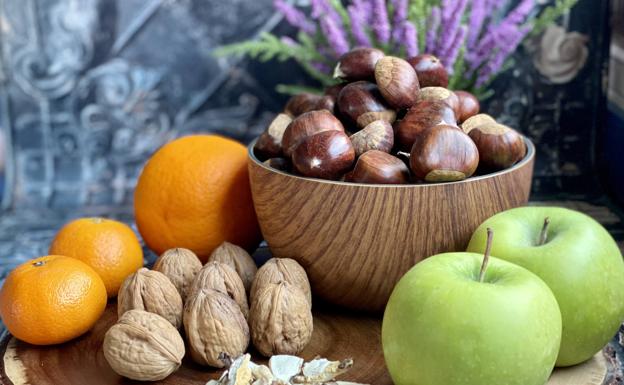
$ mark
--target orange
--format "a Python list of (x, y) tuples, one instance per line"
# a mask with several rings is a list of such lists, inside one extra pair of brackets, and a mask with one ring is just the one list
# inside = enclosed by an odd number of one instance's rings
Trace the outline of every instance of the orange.
[(0, 293), (0, 314), (4, 323), (13, 336), (28, 343), (39, 345), (59, 344), (80, 336), (91, 328), (103, 313), (107, 303), (106, 289), (102, 280), (95, 271), (86, 264), (76, 259), (64, 256), (50, 255), (31, 260), (19, 266), (8, 275)]
[(238, 142), (222, 137), (211, 135), (196, 135), (181, 138), (168, 143), (156, 152), (147, 163), (141, 174), (134, 194), (135, 216), (139, 231), (147, 245), (158, 254), (175, 247), (187, 248), (194, 252), (205, 262), (213, 250), (226, 240), (249, 250), (256, 248), (261, 237), (252, 201), (247, 168), (247, 149)]
[(143, 266), (143, 254), (141, 246), (137, 237), (130, 227), (118, 221), (101, 218), (81, 218), (66, 224), (56, 235), (49, 249), (49, 254), (63, 255), (81, 260), (94, 269), (101, 277), (105, 285), (109, 297), (115, 297), (121, 285), (127, 276), (135, 272)]

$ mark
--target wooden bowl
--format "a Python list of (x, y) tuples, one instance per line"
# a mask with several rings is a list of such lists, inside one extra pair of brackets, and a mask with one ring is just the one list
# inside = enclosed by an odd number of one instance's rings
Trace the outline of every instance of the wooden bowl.
[(307, 271), (315, 294), (332, 303), (354, 309), (382, 311), (395, 284), (414, 264), (429, 256), (444, 252), (465, 250), (472, 233), (484, 220), (501, 211), (526, 204), (530, 193), (535, 153), (534, 145), (527, 139), (527, 156), (511, 168), (495, 173), (470, 178), (459, 182), (410, 185), (383, 185), (355, 184), (300, 177), (270, 168), (258, 160), (253, 153), (253, 142), (249, 147), (249, 170), (253, 199), (262, 233), (275, 257), (288, 257), (297, 260)]

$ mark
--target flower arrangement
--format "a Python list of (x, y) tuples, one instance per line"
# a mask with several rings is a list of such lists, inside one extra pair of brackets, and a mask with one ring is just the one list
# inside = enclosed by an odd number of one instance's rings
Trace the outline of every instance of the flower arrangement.
[[(449, 88), (469, 90), (483, 97), (487, 92), (488, 85), (501, 72), (513, 65), (511, 58), (512, 54), (527, 36), (538, 34), (576, 4), (577, 0), (555, 0), (554, 4), (540, 10), (535, 0), (520, 0), (512, 6), (509, 0), (352, 0), (346, 5), (340, 0), (309, 0), (308, 5), (299, 5), (283, 0), (274, 0), (274, 7), (297, 31), (296, 38), (265, 33), (261, 35), (259, 40), (242, 42), (222, 47), (216, 52), (221, 55), (246, 55), (264, 61), (275, 59), (280, 61), (295, 60), (313, 78), (326, 87), (336, 82), (332, 75), (333, 66), (340, 56), (356, 46), (375, 47), (395, 56), (411, 57), (421, 53), (432, 53), (441, 60), (450, 74)], [(288, 93), (301, 92), (301, 87), (280, 85), (277, 90)]]

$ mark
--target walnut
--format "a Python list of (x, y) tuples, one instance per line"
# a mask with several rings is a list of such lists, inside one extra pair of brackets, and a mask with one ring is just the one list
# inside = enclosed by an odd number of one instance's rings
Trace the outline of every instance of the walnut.
[(218, 358), (224, 353), (232, 357), (237, 357), (244, 353), (248, 346), (250, 337), (248, 325), (238, 305), (227, 295), (215, 290), (203, 288), (197, 291), (193, 291), (188, 298), (184, 308), (184, 325), (189, 344), (192, 359), (201, 365), (208, 365), (219, 368), (224, 367), (224, 362)]
[(228, 242), (224, 242), (216, 249), (212, 253), (209, 258), (209, 261), (216, 261), (225, 263), (234, 269), (238, 273), (242, 280), (247, 293), (249, 293), (255, 275), (257, 271), (257, 267), (254, 261), (245, 249)]
[(313, 320), (310, 305), (304, 293), (298, 287), (288, 282), (284, 281), (279, 283), (270, 283), (265, 285), (258, 291), (253, 299), (249, 317), (252, 342), (259, 352), (267, 357), (278, 354), (298, 354), (308, 343), (312, 335), (313, 327)]
[(252, 303), (257, 292), (264, 286), (270, 283), (277, 283), (285, 281), (299, 288), (304, 294), (311, 307), (312, 301), (310, 284), (306, 272), (300, 264), (294, 260), (289, 258), (271, 258), (257, 272), (251, 289), (250, 296)]
[(118, 296), (118, 316), (121, 317), (126, 311), (134, 309), (144, 310), (161, 316), (166, 319), (177, 328), (181, 327), (183, 306), (182, 299), (175, 286), (167, 276), (160, 272), (150, 270), (146, 268), (141, 268), (135, 273), (127, 277), (120, 288)]
[(184, 302), (186, 298), (191, 285), (200, 269), (202, 268), (202, 264), (197, 255), (190, 250), (183, 248), (174, 248), (166, 251), (157, 259), (153, 267), (153, 270), (161, 272), (170, 279), (177, 289)]
[(147, 381), (157, 381), (163, 379), (180, 367), (185, 351), (184, 342), (177, 329), (172, 326), (170, 322), (158, 315), (141, 310), (129, 310), (120, 317), (117, 323), (110, 328), (105, 335), (103, 343), (103, 352), (106, 359), (116, 373), (134, 380)]
[(238, 305), (246, 320), (249, 313), (249, 307), (244, 287), (240, 278), (234, 269), (224, 263), (214, 261), (208, 263), (201, 269), (191, 287), (190, 293), (203, 289), (212, 289), (227, 295), (235, 301)]

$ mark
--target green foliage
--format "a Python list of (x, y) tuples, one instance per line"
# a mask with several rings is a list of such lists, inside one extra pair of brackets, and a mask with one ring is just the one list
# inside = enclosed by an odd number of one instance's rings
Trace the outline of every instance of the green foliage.
[(546, 7), (540, 14), (539, 16), (530, 22), (532, 28), (530, 36), (536, 36), (543, 32), (544, 29), (549, 25), (553, 24), (563, 15), (576, 5), (578, 0), (556, 0), (554, 5)]

